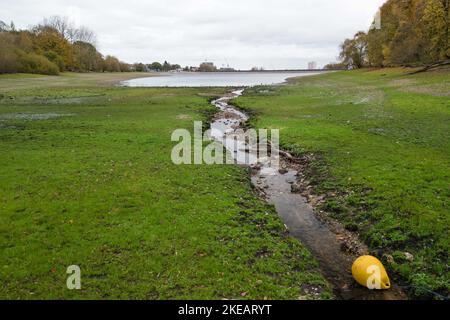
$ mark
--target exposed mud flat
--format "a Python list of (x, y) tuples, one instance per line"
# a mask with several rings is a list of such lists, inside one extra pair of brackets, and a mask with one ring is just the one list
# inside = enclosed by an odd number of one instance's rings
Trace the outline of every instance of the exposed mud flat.
[(250, 152), (245, 140), (237, 142), (239, 146), (229, 144), (229, 137), (238, 129), (244, 128), (245, 124), (249, 119), (247, 115), (228, 103), (232, 99), (241, 95), (244, 90), (239, 90), (212, 102), (219, 110), (211, 124), (212, 138), (223, 143), (224, 147), (229, 151), (237, 164), (250, 166), (252, 173), (252, 183), (261, 196), (267, 201), (275, 206), (277, 212), (291, 235), (303, 243), (310, 251), (318, 261), (323, 274), (333, 286), (336, 297), (340, 299), (381, 300), (392, 300), (407, 299), (406, 294), (397, 286), (393, 284), (391, 290), (379, 291), (369, 290), (358, 285), (353, 279), (351, 273), (351, 265), (358, 256), (370, 253), (368, 249), (359, 239), (357, 235), (347, 230), (335, 220), (331, 219), (315, 208), (323, 200), (325, 196), (314, 196), (309, 185), (302, 175), (302, 159), (296, 159), (288, 153), (280, 150), (279, 167), (274, 167), (268, 159), (251, 159)]
[(448, 89), (449, 85), (448, 80), (446, 83), (442, 83), (423, 85), (412, 79), (399, 79), (391, 81), (389, 84), (393, 87), (397, 88), (401, 91), (409, 93), (427, 94), (430, 95), (440, 97), (450, 96), (450, 92)]
[(5, 96), (4, 94), (0, 94), (0, 104), (7, 104), (12, 101), (15, 105), (26, 105), (30, 104), (37, 105), (80, 105), (90, 103), (99, 103), (104, 98), (105, 94), (88, 95), (76, 96), (57, 96), (59, 97), (49, 96)]

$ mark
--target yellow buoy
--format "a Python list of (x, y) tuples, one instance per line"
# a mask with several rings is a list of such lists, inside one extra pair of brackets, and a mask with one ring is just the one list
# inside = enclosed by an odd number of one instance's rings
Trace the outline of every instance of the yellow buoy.
[(352, 274), (356, 281), (361, 285), (370, 289), (378, 289), (378, 290), (390, 288), (390, 281), (384, 266), (378, 259), (372, 256), (361, 256), (353, 263), (352, 270)]

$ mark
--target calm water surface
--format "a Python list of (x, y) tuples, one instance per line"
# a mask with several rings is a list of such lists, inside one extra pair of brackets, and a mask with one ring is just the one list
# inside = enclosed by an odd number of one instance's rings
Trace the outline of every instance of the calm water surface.
[(181, 72), (179, 73), (163, 73), (158, 76), (152, 77), (134, 79), (122, 82), (121, 85), (132, 87), (229, 87), (245, 87), (259, 85), (268, 85), (277, 84), (285, 82), (287, 78), (308, 76), (318, 74), (318, 72), (242, 72), (222, 73), (218, 72), (206, 73), (197, 73)]

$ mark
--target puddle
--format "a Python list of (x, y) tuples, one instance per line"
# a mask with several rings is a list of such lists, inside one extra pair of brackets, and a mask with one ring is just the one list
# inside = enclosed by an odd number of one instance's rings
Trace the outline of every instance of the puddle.
[[(384, 291), (372, 291), (358, 285), (353, 279), (351, 273), (351, 267), (353, 262), (359, 255), (368, 253), (364, 245), (360, 243), (355, 235), (351, 235), (353, 242), (358, 242), (358, 250), (357, 254), (344, 251), (342, 238), (346, 237), (337, 232), (338, 228), (331, 228), (330, 224), (325, 222), (314, 212), (314, 208), (309, 204), (306, 197), (291, 191), (298, 180), (299, 173), (295, 164), (285, 159), (280, 159), (281, 168), (271, 168), (270, 160), (253, 158), (246, 148), (245, 138), (235, 140), (230, 138), (236, 130), (241, 129), (249, 117), (245, 114), (227, 103), (232, 99), (242, 95), (244, 90), (237, 90), (226, 96), (212, 102), (219, 110), (211, 125), (212, 138), (223, 143), (225, 148), (229, 151), (237, 164), (248, 165), (252, 168), (252, 182), (255, 187), (268, 202), (274, 205), (278, 214), (288, 229), (290, 234), (307, 247), (319, 263), (322, 273), (333, 286), (335, 295), (338, 299), (355, 300), (392, 300), (407, 299), (406, 295), (394, 284), (390, 290)], [(280, 154), (287, 154), (280, 150)]]

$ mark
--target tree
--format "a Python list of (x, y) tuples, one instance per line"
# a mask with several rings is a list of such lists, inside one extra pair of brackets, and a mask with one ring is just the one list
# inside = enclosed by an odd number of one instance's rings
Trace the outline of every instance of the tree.
[(360, 68), (366, 66), (368, 61), (367, 58), (367, 46), (368, 48), (367, 39), (367, 34), (361, 31), (355, 35), (354, 39), (347, 39), (341, 44), (341, 48), (340, 57), (343, 63), (348, 66), (356, 68)]
[(181, 69), (181, 66), (178, 64), (173, 64), (173, 65), (166, 61), (163, 61), (165, 62), (161, 65), (160, 63), (156, 62), (155, 62), (150, 65), (150, 69), (156, 71), (161, 71), (166, 72), (174, 70)]
[(145, 64), (141, 63), (135, 63), (133, 66), (133, 70), (137, 72), (147, 72), (148, 70), (147, 66)]
[(64, 38), (68, 41), (72, 43), (79, 42), (79, 41), (86, 42), (91, 44), (95, 44), (96, 38), (95, 33), (86, 27), (81, 25), (78, 29), (67, 17), (58, 16), (56, 15), (44, 19), (38, 26), (38, 28), (42, 28), (49, 27), (55, 30)]
[(105, 57), (104, 64), (104, 71), (111, 72), (121, 72), (121, 66), (119, 61), (116, 57), (108, 55), (108, 56)]
[(382, 30), (379, 30), (374, 28), (369, 31), (367, 35), (367, 58), (370, 65), (371, 66), (379, 67), (383, 67), (385, 58), (383, 52), (384, 35)]
[(0, 32), (6, 32), (10, 31), (9, 27), (5, 22), (0, 20)]
[(444, 7), (449, 5), (444, 3), (446, 1), (436, 0), (428, 0), (425, 7), (422, 19), (423, 24), (423, 28), (422, 32), (425, 40), (425, 50), (428, 62), (442, 60), (446, 58), (448, 41), (448, 12), (446, 12), (447, 8)]
[(48, 60), (46, 57), (32, 53), (24, 53), (19, 55), (20, 60), (19, 67), (18, 71), (25, 73), (32, 73), (52, 75), (56, 75), (59, 73), (59, 69), (57, 65)]
[(74, 27), (69, 21), (70, 20), (66, 17), (55, 16), (57, 15), (48, 18), (44, 18), (44, 19), (40, 25), (38, 25), (38, 29), (40, 28), (44, 29), (48, 27), (49, 28), (56, 30), (61, 36), (67, 40), (70, 40), (70, 36), (75, 28)]
[(119, 62), (120, 68), (120, 72), (128, 72), (132, 71), (131, 65), (127, 63), (123, 62)]
[(447, 59), (450, 59), (450, 0), (445, 0), (444, 2), (444, 6), (446, 14), (446, 43), (445, 48), (446, 46), (445, 54)]
[(161, 63), (157, 62), (153, 62), (152, 64), (148, 65), (148, 69), (154, 71), (158, 72), (161, 71), (162, 71), (163, 67)]
[(166, 61), (165, 60), (162, 66), (162, 69), (161, 70), (165, 72), (172, 70), (172, 68), (171, 64)]
[(73, 44), (74, 62), (75, 70), (83, 72), (84, 71), (102, 71), (102, 59), (101, 54), (97, 52), (96, 48), (91, 44), (86, 42), (78, 41)]
[[(360, 33), (352, 39), (347, 39), (341, 46), (341, 60), (347, 64), (356, 67), (367, 65), (372, 66), (395, 66), (400, 65), (409, 66), (435, 63), (441, 60), (450, 59), (450, 0), (405, 0), (399, 1), (389, 0), (380, 8), (382, 29), (370, 29), (364, 40), (364, 34)], [(364, 41), (367, 45), (365, 57), (360, 64), (364, 45)]]
[(205, 62), (201, 64), (200, 65), (198, 71), (203, 72), (213, 72), (217, 71), (217, 67), (212, 63)]
[(5, 23), (6, 22), (0, 20), (0, 32), (12, 32), (16, 31), (15, 25), (13, 21), (11, 21), (9, 25)]
[(61, 71), (65, 69), (72, 70), (74, 66), (73, 63), (73, 48), (69, 42), (55, 29), (51, 27), (45, 26), (39, 26), (34, 29), (35, 37), (35, 43), (38, 48), (38, 53), (42, 54), (47, 52), (51, 52), (57, 55), (62, 59), (63, 65)]
[[(133, 70), (131, 65), (120, 61), (112, 56), (108, 56), (104, 59), (101, 53), (97, 51), (95, 44), (95, 34), (87, 28), (82, 26), (77, 28), (65, 17), (53, 16), (44, 20), (39, 24), (27, 30), (16, 30), (13, 21), (9, 25), (0, 20), (0, 73), (13, 73), (18, 72), (56, 74), (61, 71), (69, 71), (86, 72), (95, 71), (124, 72)], [(145, 71), (147, 66), (138, 62), (134, 69)], [(166, 62), (165, 66), (169, 71), (180, 66), (172, 65)], [(163, 66), (159, 64), (154, 66), (160, 70)]]
[(14, 73), (18, 72), (19, 66), (19, 60), (14, 43), (14, 36), (6, 32), (0, 32), (0, 73)]
[(346, 68), (347, 67), (346, 65), (342, 63), (338, 63), (334, 62), (335, 63), (330, 63), (324, 66), (324, 69), (329, 70), (341, 70)]
[(74, 30), (74, 32), (71, 37), (72, 42), (83, 42), (95, 45), (96, 41), (96, 36), (94, 32), (86, 27), (82, 26), (79, 28)]
[(19, 49), (28, 53), (35, 51), (34, 35), (31, 32), (27, 31), (20, 31), (12, 33), (14, 36), (14, 45)]

